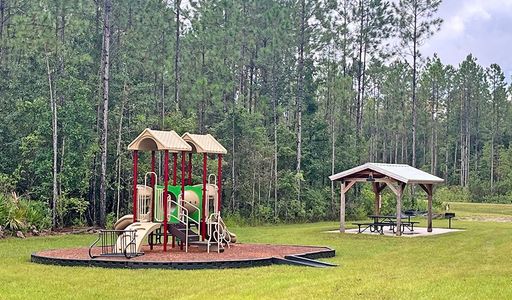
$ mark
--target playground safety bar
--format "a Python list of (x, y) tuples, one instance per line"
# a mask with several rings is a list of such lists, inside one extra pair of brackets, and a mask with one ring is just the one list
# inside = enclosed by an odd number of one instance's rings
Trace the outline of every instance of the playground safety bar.
[(152, 188), (147, 186), (147, 185), (142, 186), (138, 185), (137, 188), (137, 220), (140, 221), (149, 221), (150, 219), (151, 205), (151, 198), (153, 197), (147, 197), (147, 193), (144, 193), (148, 190), (150, 190), (152, 196)]
[(220, 212), (219, 212), (217, 221), (221, 227), (222, 231), (222, 237), (223, 239), (226, 243), (228, 247), (229, 248), (230, 248), (231, 238), (231, 234), (227, 228), (227, 227), (222, 218), (220, 215)]
[[(188, 252), (189, 230), (189, 221), (196, 224), (198, 229), (198, 235), (200, 235), (200, 226), (199, 222), (198, 222), (193, 219), (189, 217), (187, 208), (175, 201), (169, 196), (168, 199), (168, 213), (169, 211), (168, 218), (169, 220), (173, 219), (184, 225), (185, 225), (186, 230), (185, 231), (186, 238), (185, 239), (185, 251)], [(172, 204), (176, 205), (178, 209), (178, 217), (172, 215), (171, 210)]]
[[(124, 256), (127, 258), (131, 258), (140, 255), (140, 253), (137, 253), (136, 244), (136, 230), (100, 230), (97, 238), (89, 248), (89, 254), (90, 258), (95, 258), (101, 256)], [(100, 243), (101, 255), (93, 255), (92, 251), (98, 242), (102, 242)]]
[(155, 187), (155, 207), (154, 212), (155, 216), (154, 217), (155, 221), (159, 222), (163, 222), (163, 216), (164, 218), (163, 209), (163, 205), (164, 207), (163, 200), (163, 188), (160, 189)]
[[(212, 185), (211, 178), (213, 178), (213, 185), (215, 186), (216, 192), (218, 188), (217, 181), (217, 175), (215, 174), (210, 174), (208, 177), (208, 185)], [(214, 208), (214, 212), (219, 212), (218, 205), (217, 201), (213, 201)], [(205, 215), (208, 216), (209, 214), (209, 202), (206, 202), (206, 206), (205, 204), (206, 210), (205, 208), (206, 212)], [(208, 190), (207, 188), (206, 195), (206, 199), (209, 199)]]
[[(208, 233), (208, 245), (207, 250), (209, 254), (210, 250), (211, 243), (213, 238), (217, 244), (217, 252), (220, 252), (220, 250), (223, 246), (224, 242), (225, 242), (229, 249), (230, 248), (231, 238), (230, 234), (225, 224), (220, 216), (220, 213), (212, 213), (209, 217), (207, 221)], [(214, 226), (215, 230), (212, 230)]]

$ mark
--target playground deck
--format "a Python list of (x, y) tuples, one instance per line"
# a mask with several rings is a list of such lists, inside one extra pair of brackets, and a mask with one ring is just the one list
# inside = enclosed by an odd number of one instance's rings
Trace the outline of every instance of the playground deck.
[[(314, 259), (331, 257), (335, 256), (335, 251), (327, 247), (261, 244), (235, 244), (221, 253), (212, 252), (208, 253), (191, 248), (188, 253), (179, 250), (179, 248), (174, 248), (167, 252), (163, 252), (161, 246), (156, 246), (151, 251), (147, 245), (143, 247), (144, 255), (128, 259), (123, 256), (109, 257), (103, 257), (91, 259), (88, 254), (89, 248), (74, 248), (47, 250), (32, 254), (32, 261), (36, 263), (76, 266), (93, 266), (115, 268), (147, 268), (192, 269), (221, 268), (234, 268), (260, 266), (282, 263), (288, 256), (295, 256)], [(100, 252), (100, 249), (93, 249), (96, 251)]]

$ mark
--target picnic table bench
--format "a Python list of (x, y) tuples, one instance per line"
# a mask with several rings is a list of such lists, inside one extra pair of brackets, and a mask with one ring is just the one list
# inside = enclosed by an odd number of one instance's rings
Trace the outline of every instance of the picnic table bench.
[[(358, 226), (358, 233), (362, 233), (368, 229), (372, 232), (379, 232), (380, 234), (384, 234), (384, 227), (388, 226), (394, 232), (396, 232), (396, 228), (397, 224), (396, 220), (396, 216), (384, 215), (369, 215), (368, 217), (372, 218), (374, 222), (355, 222), (351, 224)], [(420, 223), (417, 221), (411, 221), (410, 218), (412, 216), (406, 216), (401, 223), (402, 233), (406, 228), (413, 233), (415, 224)]]

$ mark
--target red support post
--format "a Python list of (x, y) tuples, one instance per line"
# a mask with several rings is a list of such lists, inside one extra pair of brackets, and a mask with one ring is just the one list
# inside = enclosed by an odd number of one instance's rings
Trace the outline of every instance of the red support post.
[(168, 214), (168, 193), (169, 171), (169, 151), (165, 149), (164, 160), (164, 188), (163, 197), (164, 197), (163, 201), (164, 207), (163, 206), (164, 213), (163, 224), (164, 230), (163, 235), (164, 233), (164, 238), (163, 249), (165, 253), (167, 250), (168, 236), (167, 232), (168, 222), (167, 218)]
[[(155, 200), (155, 190), (156, 178), (155, 174), (151, 174), (151, 178), (150, 183), (152, 189), (151, 208), (151, 220), (154, 221), (154, 216)], [(151, 153), (151, 172), (155, 173), (156, 157), (156, 153), (157, 152), (153, 151)]]
[[(185, 179), (186, 175), (185, 170), (186, 159), (186, 155), (185, 151), (182, 151), (182, 156), (181, 154), (182, 159), (181, 166), (182, 171), (181, 174), (181, 201), (180, 205), (184, 205), (185, 184)], [(180, 249), (183, 250), (184, 242), (185, 241), (180, 241)]]
[(222, 189), (222, 154), (218, 154), (218, 176), (217, 180), (218, 188), (218, 205), (217, 205), (219, 213), (221, 211), (221, 207), (222, 201), (221, 203)]
[(138, 164), (138, 150), (134, 150), (133, 153), (133, 222), (135, 223), (137, 220), (137, 184)]
[(177, 182), (177, 165), (178, 155), (177, 153), (173, 153), (173, 186), (176, 186)]
[(207, 203), (207, 194), (206, 196), (207, 188), (206, 186), (207, 182), (207, 153), (203, 153), (203, 183), (202, 181), (203, 187), (202, 199), (201, 212), (201, 229), (202, 239), (205, 240), (206, 238), (206, 231), (205, 214), (205, 210)]
[(182, 201), (181, 201), (180, 205), (183, 205), (185, 189), (185, 179), (186, 175), (185, 170), (185, 165), (186, 155), (185, 151), (182, 151), (182, 156), (181, 154), (182, 159), (181, 164), (182, 173), (181, 178), (181, 197)]
[(188, 158), (188, 185), (192, 185), (192, 153), (189, 153)]

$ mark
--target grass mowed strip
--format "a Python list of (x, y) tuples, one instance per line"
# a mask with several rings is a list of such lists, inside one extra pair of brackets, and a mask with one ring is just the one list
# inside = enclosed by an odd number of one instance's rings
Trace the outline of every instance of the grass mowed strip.
[[(403, 238), (350, 234), (325, 233), (336, 228), (338, 223), (327, 223), (233, 228), (243, 242), (310, 245), (324, 245), (336, 249), (337, 257), (325, 260), (339, 265), (339, 267), (321, 269), (276, 265), (268, 267), (241, 269), (183, 271), (175, 270), (132, 270), (49, 266), (30, 263), (30, 254), (38, 250), (67, 247), (82, 247), (92, 242), (96, 237), (92, 235), (76, 235), (0, 240), (0, 299), (126, 299), (161, 299), (165, 298), (200, 299), (278, 298), (309, 299), (314, 298), (337, 299), (371, 298), (388, 299), (405, 298), (409, 299), (428, 298), (463, 299), (512, 299), (512, 223), (456, 221), (452, 225), (466, 231), (428, 237)], [(446, 220), (434, 220), (434, 226), (447, 227)], [(488, 209), (480, 207), (476, 211)]]
[(501, 216), (512, 217), (512, 204), (499, 204), (477, 203), (470, 203), (454, 202), (450, 202), (450, 211), (456, 212), (461, 216)]

